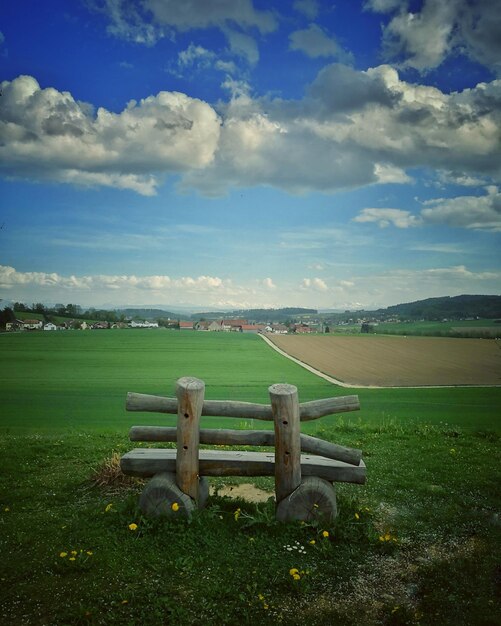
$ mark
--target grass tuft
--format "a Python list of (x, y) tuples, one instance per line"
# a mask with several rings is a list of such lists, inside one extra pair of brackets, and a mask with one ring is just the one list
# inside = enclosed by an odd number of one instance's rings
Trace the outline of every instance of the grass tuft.
[(120, 464), (121, 455), (117, 452), (113, 452), (110, 456), (103, 460), (101, 464), (92, 471), (91, 481), (94, 486), (104, 489), (108, 492), (120, 492), (124, 490), (128, 490), (132, 487), (137, 487), (145, 483), (144, 481), (124, 474), (121, 469)]

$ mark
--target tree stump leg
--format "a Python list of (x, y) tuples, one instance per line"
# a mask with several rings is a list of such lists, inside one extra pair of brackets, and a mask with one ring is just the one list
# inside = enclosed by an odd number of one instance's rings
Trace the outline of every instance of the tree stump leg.
[(279, 502), (276, 509), (276, 517), (278, 521), (288, 522), (296, 520), (307, 521), (323, 520), (324, 521), (333, 521), (337, 515), (336, 493), (335, 488), (332, 484), (325, 480), (315, 476), (303, 478), (301, 484), (288, 496)]
[(140, 509), (145, 515), (155, 517), (162, 516), (166, 517), (183, 516), (190, 518), (196, 507), (195, 503), (188, 495), (183, 493), (177, 485), (175, 474), (167, 472), (161, 472), (152, 477), (143, 490), (140, 497), (139, 504)]

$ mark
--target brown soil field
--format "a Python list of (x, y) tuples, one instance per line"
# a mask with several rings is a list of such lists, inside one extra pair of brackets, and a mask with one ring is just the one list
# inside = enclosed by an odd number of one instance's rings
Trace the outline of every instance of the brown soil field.
[(377, 336), (324, 336), (266, 335), (277, 347), (305, 363), (345, 383), (366, 386), (372, 385), (385, 387), (404, 386), (501, 385), (501, 345), (496, 340), (423, 337)]

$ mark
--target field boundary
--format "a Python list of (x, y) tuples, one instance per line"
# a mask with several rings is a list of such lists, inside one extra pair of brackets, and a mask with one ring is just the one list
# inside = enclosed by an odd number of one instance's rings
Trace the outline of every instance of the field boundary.
[(428, 389), (461, 388), (481, 388), (490, 387), (499, 388), (501, 385), (492, 384), (478, 385), (473, 384), (441, 385), (393, 386), (390, 385), (386, 386), (371, 385), (353, 384), (344, 382), (326, 374), (286, 352), (273, 343), (274, 342), (262, 333), (257, 334), (271, 347), (280, 354), (299, 365), (305, 369), (331, 383), (345, 388), (358, 389)]

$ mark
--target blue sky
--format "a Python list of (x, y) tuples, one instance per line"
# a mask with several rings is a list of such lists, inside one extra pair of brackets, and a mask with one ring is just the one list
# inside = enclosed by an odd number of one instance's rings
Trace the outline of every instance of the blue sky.
[(22, 302), (77, 303), (86, 306), (159, 305), (217, 308), (301, 306), (320, 308), (371, 308), (442, 295), (501, 294), (501, 193), (501, 20), (498, 0), (379, 0), (353, 1), (163, 0), (5, 0), (0, 9), (0, 298)]

